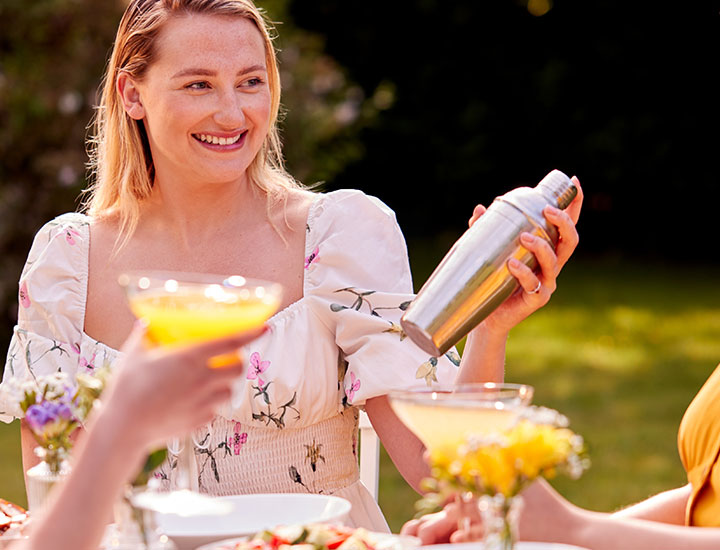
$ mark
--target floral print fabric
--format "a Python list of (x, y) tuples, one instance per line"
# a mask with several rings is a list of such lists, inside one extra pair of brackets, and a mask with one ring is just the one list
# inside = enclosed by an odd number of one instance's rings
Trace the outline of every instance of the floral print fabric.
[[(357, 478), (357, 408), (371, 398), (395, 390), (454, 381), (457, 356), (428, 357), (403, 334), (398, 320), (412, 299), (412, 285), (405, 243), (391, 210), (379, 201), (358, 191), (344, 190), (315, 196), (308, 215), (304, 262), (304, 297), (269, 319), (270, 330), (244, 350), (249, 362), (247, 376), (236, 382), (235, 394), (208, 432), (197, 436), (198, 486), (214, 495), (250, 492), (306, 491), (340, 494), (354, 502), (351, 523), (375, 529), (386, 529), (379, 510)], [(115, 361), (119, 353), (87, 336), (83, 330), (89, 242), (89, 218), (79, 214), (66, 214), (47, 224), (36, 236), (19, 287), (19, 318), (9, 351), (4, 377), (30, 378), (34, 373), (60, 370), (72, 374)], [(9, 403), (0, 402), (0, 419), (7, 421), (18, 414)], [(166, 464), (159, 476), (171, 477), (171, 464)]]

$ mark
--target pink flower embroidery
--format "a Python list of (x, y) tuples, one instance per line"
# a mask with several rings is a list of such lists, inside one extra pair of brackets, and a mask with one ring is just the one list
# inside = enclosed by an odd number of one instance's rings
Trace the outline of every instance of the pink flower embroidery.
[(253, 352), (250, 357), (250, 365), (249, 370), (247, 375), (247, 379), (252, 380), (258, 379), (259, 388), (263, 388), (265, 381), (262, 380), (259, 375), (267, 370), (271, 363), (270, 361), (263, 361), (260, 356), (258, 352)]
[(241, 425), (239, 422), (235, 422), (234, 431), (234, 435), (228, 438), (227, 442), (229, 447), (233, 449), (235, 455), (239, 455), (240, 451), (242, 447), (247, 441), (248, 434), (245, 432), (241, 433)]
[(305, 259), (305, 269), (308, 269), (312, 263), (316, 261), (318, 258), (319, 251), (319, 247), (316, 247), (314, 251), (308, 256)]
[(85, 369), (86, 373), (87, 372), (94, 370), (95, 368), (94, 364), (96, 356), (96, 352), (95, 354), (94, 352), (89, 361), (86, 358), (82, 357), (80, 359), (80, 366)]
[(351, 383), (349, 388), (345, 392), (349, 403), (353, 401), (355, 393), (359, 390), (361, 384), (360, 380), (355, 377), (354, 373), (351, 372)]
[(66, 229), (65, 234), (66, 241), (71, 245), (75, 245), (76, 243), (74, 236), (75, 237), (79, 237), (80, 233), (79, 232), (75, 230), (70, 228), (71, 229)]
[(81, 352), (81, 348), (79, 343), (72, 343), (71, 345), (71, 349), (76, 353), (79, 355)]
[(19, 293), (19, 301), (21, 305), (25, 308), (29, 308), (31, 306), (31, 302), (28, 294), (26, 282), (23, 281), (20, 286)]

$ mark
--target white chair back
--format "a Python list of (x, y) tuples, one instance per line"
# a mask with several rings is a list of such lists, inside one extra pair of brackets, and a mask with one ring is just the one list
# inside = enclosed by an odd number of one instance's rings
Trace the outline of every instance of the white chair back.
[(375, 500), (378, 501), (379, 473), (380, 441), (365, 411), (360, 411), (359, 421), (360, 443), (360, 454), (359, 461), (360, 479), (367, 488)]

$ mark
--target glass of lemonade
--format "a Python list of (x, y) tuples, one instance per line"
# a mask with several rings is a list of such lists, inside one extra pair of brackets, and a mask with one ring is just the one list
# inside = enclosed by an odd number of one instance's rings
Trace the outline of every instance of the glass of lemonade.
[[(390, 392), (389, 397), (391, 407), (400, 419), (424, 444), (430, 461), (440, 458), (451, 459), (458, 456), (458, 450), (470, 437), (477, 436), (492, 441), (492, 435), (500, 433), (510, 428), (531, 403), (534, 389), (530, 386), (519, 384), (491, 383), (479, 383), (440, 387), (432, 387), (415, 390)], [(469, 533), (472, 514), (471, 507), (478, 507), (471, 493), (458, 494), (459, 513), (457, 526)]]
[(529, 385), (500, 383), (479, 383), (439, 387), (429, 387), (416, 390), (391, 392), (389, 396), (392, 408), (403, 423), (423, 442), (431, 456), (435, 453), (440, 453), (452, 455), (469, 436), (489, 435), (508, 429), (521, 413), (531, 402), (534, 389)]
[[(278, 283), (236, 276), (158, 271), (125, 272), (118, 279), (124, 289), (131, 309), (135, 316), (146, 321), (148, 341), (154, 346), (179, 346), (211, 340), (245, 332), (261, 327), (279, 308), (283, 288)], [(195, 460), (193, 439), (190, 435), (182, 445), (172, 445), (179, 454), (174, 490), (169, 493), (141, 496), (137, 505), (158, 511), (204, 514), (223, 511), (210, 499), (192, 489), (192, 466)], [(208, 366), (220, 368), (239, 359), (236, 353), (211, 358)]]

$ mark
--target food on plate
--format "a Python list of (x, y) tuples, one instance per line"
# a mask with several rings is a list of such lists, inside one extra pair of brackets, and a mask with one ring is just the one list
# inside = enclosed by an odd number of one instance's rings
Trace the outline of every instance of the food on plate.
[(0, 537), (7, 536), (11, 536), (21, 534), (22, 529), (28, 521), (29, 516), (26, 510), (15, 504), (0, 498)]
[(283, 526), (261, 532), (249, 539), (234, 543), (226, 549), (228, 550), (379, 550), (377, 535), (364, 529), (333, 525), (321, 524), (308, 524), (304, 525)]

